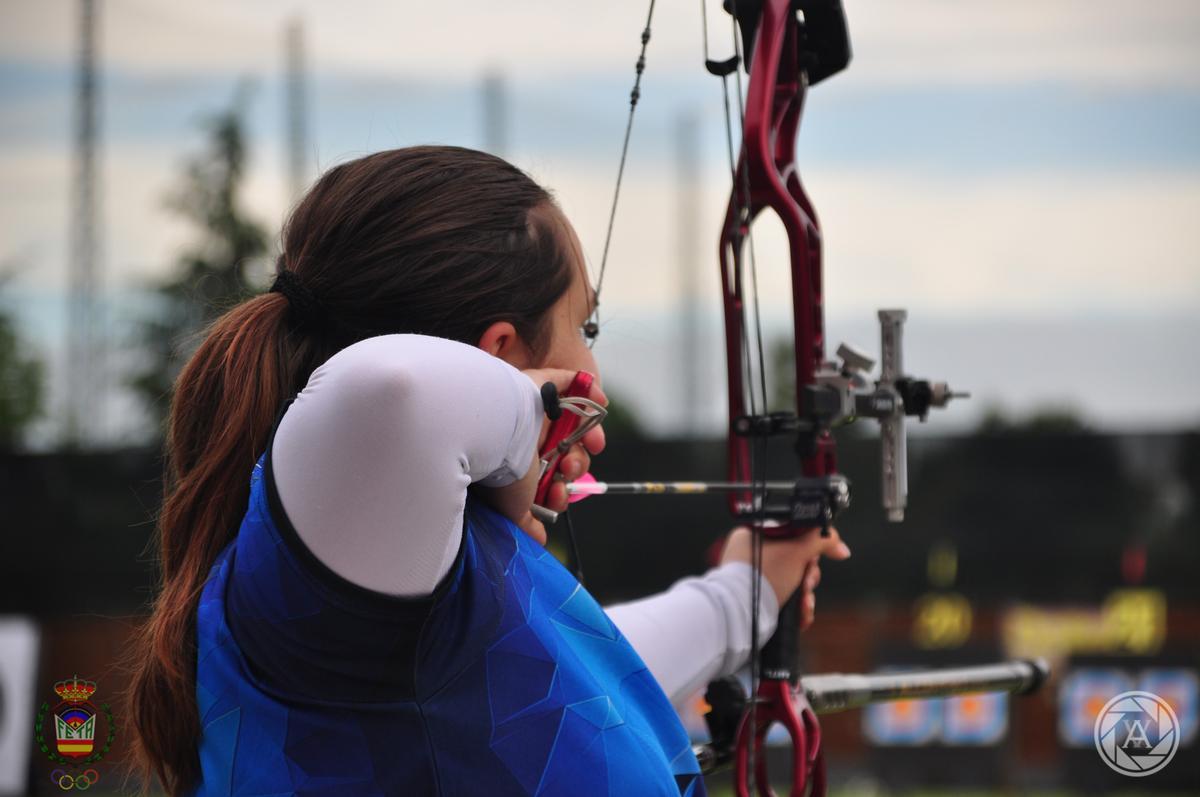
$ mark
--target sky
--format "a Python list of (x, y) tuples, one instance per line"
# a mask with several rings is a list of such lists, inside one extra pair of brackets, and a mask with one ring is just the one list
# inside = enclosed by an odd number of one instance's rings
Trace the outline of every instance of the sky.
[[(973, 398), (926, 425), (932, 430), (967, 429), (992, 407), (1021, 416), (1049, 406), (1073, 408), (1096, 428), (1124, 431), (1194, 428), (1200, 420), (1200, 89), (1200, 5), (1190, 0), (1007, 0), (1003, 2), (846, 0), (854, 57), (849, 69), (812, 89), (799, 142), (800, 171), (823, 224), (830, 350), (843, 338), (870, 352), (878, 349), (877, 308), (909, 309), (906, 360), (913, 372), (972, 390)], [(505, 155), (551, 189), (578, 230), (594, 268), (599, 262), (646, 3), (463, 0), (453, 6), (359, 0), (338, 2), (112, 0), (100, 3), (102, 279), (113, 335), (128, 335), (143, 285), (166, 272), (192, 233), (164, 205), (186, 158), (204, 147), (202, 120), (241, 97), (252, 153), (244, 204), (275, 232), (290, 205), (284, 170), (283, 31), (290, 19), (302, 22), (308, 56), (310, 174), (378, 149), (433, 142), (485, 147), (482, 88), (485, 75), (501, 75), (508, 100)], [(699, 3), (659, 1), (604, 289), (604, 329), (596, 351), (606, 382), (658, 433), (676, 433), (694, 417), (702, 430), (719, 431), (725, 409), (715, 240), (729, 190), (720, 84), (703, 70), (704, 34)], [(50, 361), (55, 402), (61, 398), (77, 3), (66, 0), (0, 0), (0, 267), (16, 273), (0, 299), (18, 317), (25, 338)], [(771, 336), (786, 334), (788, 269), (779, 227), (767, 219), (754, 231), (765, 324)], [(681, 252), (693, 252), (702, 326), (695, 347), (702, 390), (695, 400), (682, 395)], [(701, 151), (694, 221), (683, 223), (678, 170), (679, 129), (687, 118)], [(713, 0), (708, 9), (708, 46), (716, 59), (731, 53), (728, 19)], [(136, 426), (136, 414), (119, 398), (105, 408), (107, 434), (118, 443)], [(39, 432), (48, 441), (56, 432), (53, 412)]]

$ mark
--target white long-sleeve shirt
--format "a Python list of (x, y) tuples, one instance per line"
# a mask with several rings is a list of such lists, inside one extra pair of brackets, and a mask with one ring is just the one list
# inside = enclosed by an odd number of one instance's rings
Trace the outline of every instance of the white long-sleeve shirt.
[[(524, 373), (472, 346), (421, 335), (386, 335), (365, 340), (344, 349), (318, 368), (280, 421), (271, 452), (276, 485), (286, 514), (307, 548), (334, 572), (360, 586), (395, 596), (428, 595), (451, 567), (460, 545), (467, 488), (474, 483), (501, 487), (524, 477), (532, 460), (544, 413), (538, 387)], [(609, 616), (639, 653), (672, 702), (678, 705), (711, 679), (736, 671), (749, 656), (751, 569), (746, 563), (729, 563), (698, 577), (683, 579), (662, 594), (608, 608)], [(774, 629), (778, 607), (769, 583), (763, 580), (759, 630), (765, 640)]]

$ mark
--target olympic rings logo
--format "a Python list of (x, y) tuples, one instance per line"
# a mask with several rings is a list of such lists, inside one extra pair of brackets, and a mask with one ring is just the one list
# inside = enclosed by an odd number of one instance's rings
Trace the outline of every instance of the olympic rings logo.
[(51, 781), (64, 791), (77, 790), (87, 790), (99, 780), (99, 773), (94, 769), (89, 769), (78, 775), (74, 775), (62, 769), (55, 769), (51, 774)]

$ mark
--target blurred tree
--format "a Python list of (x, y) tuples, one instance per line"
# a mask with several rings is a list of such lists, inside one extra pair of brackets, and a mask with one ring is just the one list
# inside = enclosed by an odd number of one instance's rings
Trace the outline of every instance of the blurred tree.
[(141, 397), (159, 429), (169, 406), (169, 396), (175, 377), (198, 342), (198, 335), (209, 322), (256, 291), (248, 276), (250, 264), (267, 252), (268, 236), (262, 224), (249, 218), (239, 204), (238, 193), (245, 175), (246, 145), (238, 101), (230, 108), (205, 122), (209, 137), (207, 150), (187, 161), (181, 185), (168, 199), (168, 206), (196, 226), (198, 237), (178, 258), (173, 275), (153, 288), (159, 299), (157, 312), (144, 322), (142, 343), (147, 359), (146, 367), (132, 379), (131, 386)]
[(634, 441), (642, 441), (646, 439), (646, 433), (642, 423), (629, 403), (625, 401), (620, 394), (614, 394), (611, 389), (606, 389), (606, 394), (609, 398), (608, 413), (604, 421), (603, 426), (607, 437), (617, 436), (619, 438)]
[(770, 396), (768, 406), (771, 411), (794, 411), (796, 394), (795, 375), (795, 342), (793, 338), (778, 338), (771, 345), (769, 350), (768, 373), (767, 383)]
[[(795, 339), (781, 337), (772, 342), (769, 351), (767, 388), (769, 396), (768, 409), (772, 411), (796, 412), (795, 363)], [(838, 440), (855, 439), (869, 435), (879, 428), (869, 419), (848, 419), (836, 425), (833, 431)]]
[(1166, 499), (1168, 523), (1166, 533), (1149, 542), (1150, 551), (1149, 572), (1151, 581), (1185, 584), (1194, 582), (1196, 569), (1200, 563), (1200, 492), (1200, 429), (1180, 433), (1174, 436), (1178, 446), (1174, 479), (1168, 480), (1161, 492)]
[(1181, 509), (1179, 516), (1179, 529), (1181, 534), (1186, 532), (1196, 543), (1200, 545), (1200, 536), (1195, 533), (1200, 527), (1200, 430), (1181, 433), (1179, 437), (1180, 451), (1178, 461), (1178, 474), (1185, 493), (1180, 497)]
[[(997, 597), (1018, 592), (1024, 599), (1093, 602), (1101, 600), (1108, 589), (1121, 585), (1121, 551), (1143, 537), (1153, 498), (1140, 482), (1123, 453), (1118, 438), (1068, 426), (1062, 418), (1041, 420), (1037, 414), (1024, 421), (995, 425), (967, 436), (913, 442), (909, 478), (912, 488), (903, 541), (924, 549), (942, 539), (954, 544), (959, 555), (958, 584), (971, 595)], [(927, 585), (927, 570), (912, 561), (904, 589), (915, 590)]]
[(974, 433), (981, 435), (1046, 435), (1079, 434), (1091, 431), (1087, 424), (1080, 416), (1077, 410), (1069, 406), (1049, 405), (1035, 409), (1023, 418), (1014, 418), (1008, 415), (999, 407), (993, 406), (986, 409)]
[[(25, 350), (10, 315), (0, 310), (0, 451), (14, 449), (25, 428), (40, 415), (44, 396), (43, 364)], [(5, 286), (6, 278), (0, 275), (0, 290)]]

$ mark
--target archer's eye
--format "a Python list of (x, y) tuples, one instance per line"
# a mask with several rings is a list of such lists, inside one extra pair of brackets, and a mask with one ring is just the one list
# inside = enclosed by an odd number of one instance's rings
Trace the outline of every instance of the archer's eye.
[(590, 343), (594, 343), (598, 336), (599, 332), (598, 324), (594, 321), (587, 321), (581, 328), (582, 336)]

